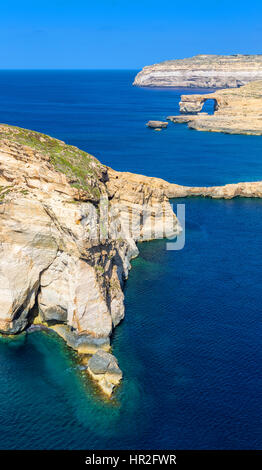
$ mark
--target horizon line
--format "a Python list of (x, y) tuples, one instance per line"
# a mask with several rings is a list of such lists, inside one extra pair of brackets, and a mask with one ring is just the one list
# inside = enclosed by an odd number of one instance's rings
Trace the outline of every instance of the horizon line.
[(129, 71), (133, 71), (140, 70), (140, 68), (0, 68), (0, 71), (106, 71), (123, 71), (121, 70)]

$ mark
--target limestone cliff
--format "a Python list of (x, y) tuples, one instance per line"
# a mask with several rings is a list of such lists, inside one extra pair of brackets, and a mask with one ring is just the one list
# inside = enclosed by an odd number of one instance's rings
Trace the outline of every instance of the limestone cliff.
[(130, 267), (130, 259), (138, 254), (135, 241), (174, 236), (181, 230), (168, 198), (201, 195), (213, 197), (257, 196), (262, 198), (262, 182), (233, 185), (210, 188), (191, 188), (169, 183), (161, 179), (115, 171), (104, 166), (92, 156), (63, 142), (35, 132), (0, 124), (0, 330), (4, 334), (17, 334), (29, 328), (34, 329), (39, 325), (52, 329), (65, 339), (68, 345), (77, 350), (87, 371), (106, 394), (110, 395), (123, 376), (116, 360), (110, 353), (110, 337), (113, 329), (124, 316), (124, 297), (122, 288)]
[[(180, 111), (183, 115), (175, 116), (169, 116), (170, 120), (176, 123), (187, 122), (190, 128), (199, 130), (239, 134), (262, 135), (262, 81), (255, 81), (236, 89), (228, 89), (220, 90), (210, 94), (181, 95)], [(205, 113), (201, 113), (205, 101), (210, 99), (214, 101), (214, 114), (209, 115)]]
[(220, 186), (194, 187), (179, 185), (174, 183), (170, 183), (162, 179), (124, 172), (113, 172), (122, 183), (124, 188), (127, 182), (139, 184), (145, 186), (153, 187), (169, 199), (175, 198), (196, 197), (200, 196), (205, 197), (209, 197), (213, 199), (231, 199), (237, 197), (258, 198), (262, 198), (262, 181), (250, 182), (242, 182)]
[(144, 67), (136, 76), (133, 84), (137, 86), (162, 87), (181, 87), (214, 88), (237, 87), (245, 84), (251, 81), (262, 79), (262, 55), (244, 55), (238, 54), (225, 56), (221, 55), (198, 55), (193, 57), (180, 60), (170, 60)]
[[(7, 334), (16, 334), (27, 328), (33, 323), (40, 323), (52, 328), (66, 340), (68, 344), (82, 354), (92, 354), (100, 349), (109, 350), (112, 330), (124, 317), (124, 299), (122, 288), (130, 267), (130, 259), (138, 254), (136, 241), (178, 234), (179, 224), (164, 192), (157, 187), (132, 179), (132, 175), (124, 180), (114, 171), (105, 167), (92, 156), (60, 141), (38, 133), (1, 124), (0, 132), (0, 332)], [(104, 382), (104, 391), (112, 390), (112, 384)]]

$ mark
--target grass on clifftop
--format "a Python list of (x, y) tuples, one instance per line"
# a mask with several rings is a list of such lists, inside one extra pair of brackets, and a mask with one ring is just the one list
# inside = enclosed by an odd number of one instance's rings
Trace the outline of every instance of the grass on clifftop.
[(96, 158), (74, 146), (65, 144), (64, 142), (41, 133), (34, 131), (12, 126), (0, 124), (0, 140), (5, 139), (15, 143), (21, 144), (29, 147), (43, 155), (47, 155), (50, 159), (50, 161), (56, 170), (63, 173), (69, 177), (71, 186), (89, 192), (93, 198), (99, 198), (100, 192), (98, 186), (96, 186), (100, 172), (104, 167)]

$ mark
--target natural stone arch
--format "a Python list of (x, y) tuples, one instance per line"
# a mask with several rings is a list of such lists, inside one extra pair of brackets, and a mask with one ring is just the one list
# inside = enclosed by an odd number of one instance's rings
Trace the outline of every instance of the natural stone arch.
[(197, 114), (201, 112), (206, 101), (211, 100), (214, 102), (214, 112), (218, 110), (218, 103), (216, 98), (211, 96), (210, 98), (207, 94), (206, 96), (200, 95), (183, 95), (182, 94), (180, 104), (179, 102), (180, 108), (180, 112), (183, 114)]

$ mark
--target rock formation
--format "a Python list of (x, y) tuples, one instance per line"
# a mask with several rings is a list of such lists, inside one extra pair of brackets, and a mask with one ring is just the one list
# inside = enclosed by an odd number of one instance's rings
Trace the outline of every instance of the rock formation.
[(262, 55), (244, 55), (238, 54), (225, 56), (219, 55), (198, 55), (193, 57), (180, 60), (170, 60), (144, 67), (136, 76), (133, 84), (137, 86), (154, 87), (177, 87), (216, 88), (237, 87), (245, 84), (249, 82), (262, 79)]
[[(167, 118), (176, 123), (182, 123), (187, 122), (190, 128), (199, 130), (239, 134), (262, 135), (262, 81), (255, 81), (236, 89), (228, 89), (220, 90), (210, 94), (181, 95), (180, 111), (183, 115), (175, 116), (170, 116)], [(201, 113), (202, 108), (206, 100), (214, 100), (214, 114)]]
[(181, 198), (198, 196), (209, 197), (215, 199), (231, 199), (237, 197), (258, 198), (262, 198), (262, 181), (252, 182), (241, 182), (233, 184), (227, 184), (223, 186), (197, 187), (193, 187), (174, 184), (158, 178), (123, 172), (114, 173), (124, 186), (127, 181), (131, 184), (138, 184), (151, 187), (158, 189), (159, 193), (164, 194), (168, 199), (177, 198)]
[(81, 354), (92, 354), (101, 349), (109, 351), (111, 330), (124, 318), (124, 297), (122, 288), (130, 267), (130, 260), (138, 254), (136, 241), (178, 234), (180, 228), (167, 197), (162, 190), (130, 177), (123, 176), (104, 166), (90, 155), (60, 141), (38, 133), (1, 124), (0, 134), (0, 332), (7, 334), (20, 333), (34, 322), (51, 327), (64, 338), (67, 343)]
[(262, 197), (262, 182), (231, 185), (209, 188), (191, 188), (169, 183), (163, 180), (124, 172), (117, 172), (104, 166), (92, 156), (63, 142), (35, 132), (0, 124), (0, 332), (4, 334), (17, 334), (28, 328), (51, 328), (65, 340), (69, 346), (77, 350), (90, 375), (95, 379), (102, 390), (110, 396), (114, 387), (121, 380), (122, 374), (115, 358), (110, 353), (110, 338), (113, 328), (124, 318), (124, 297), (122, 288), (130, 267), (130, 259), (139, 254), (135, 241), (174, 236), (180, 232), (180, 226), (169, 202), (169, 198), (201, 195), (213, 197)]
[(162, 121), (157, 121), (151, 120), (147, 122), (146, 126), (150, 128), (152, 128), (156, 130), (161, 130), (162, 128), (166, 128), (168, 126), (168, 122)]
[(111, 396), (113, 390), (116, 385), (118, 385), (122, 378), (122, 373), (119, 367), (116, 359), (113, 355), (102, 350), (98, 350), (88, 361), (88, 371), (92, 378), (98, 382), (98, 384), (105, 394)]

